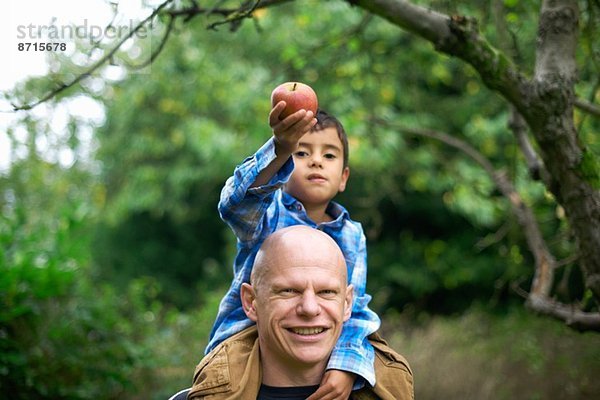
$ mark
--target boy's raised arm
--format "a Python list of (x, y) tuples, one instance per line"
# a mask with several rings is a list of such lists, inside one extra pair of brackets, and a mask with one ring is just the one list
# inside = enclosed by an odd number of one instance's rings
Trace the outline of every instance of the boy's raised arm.
[(222, 191), (218, 207), (221, 218), (231, 227), (239, 241), (249, 243), (269, 233), (272, 227), (262, 225), (270, 220), (263, 220), (264, 214), (271, 203), (273, 194), (277, 188), (282, 186), (292, 172), (293, 164), (289, 162), (290, 156), (297, 147), (299, 139), (316, 124), (316, 118), (309, 112), (301, 110), (280, 121), (279, 116), (287, 103), (280, 102), (274, 106), (269, 115), (269, 123), (273, 131), (273, 137), (262, 146), (253, 157), (249, 157), (236, 167), (233, 175), (227, 181)]
[(288, 117), (280, 121), (280, 115), (286, 105), (285, 101), (281, 101), (274, 106), (269, 115), (269, 124), (273, 130), (276, 158), (264, 169), (259, 174), (254, 182), (250, 187), (257, 187), (267, 184), (271, 179), (281, 168), (296, 149), (299, 141), (302, 136), (311, 130), (317, 122), (316, 118), (311, 111), (300, 110), (288, 116)]

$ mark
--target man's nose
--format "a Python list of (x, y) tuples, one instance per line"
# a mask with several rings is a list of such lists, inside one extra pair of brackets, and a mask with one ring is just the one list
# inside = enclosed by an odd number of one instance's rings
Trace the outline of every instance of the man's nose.
[(302, 294), (302, 296), (297, 307), (297, 311), (299, 315), (310, 317), (319, 315), (321, 311), (321, 308), (317, 297), (315, 293), (308, 291)]

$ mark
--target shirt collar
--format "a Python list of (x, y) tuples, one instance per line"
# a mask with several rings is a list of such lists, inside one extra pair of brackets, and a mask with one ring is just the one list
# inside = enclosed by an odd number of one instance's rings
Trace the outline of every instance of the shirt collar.
[[(326, 210), (326, 211), (334, 220), (322, 224), (327, 225), (332, 225), (334, 226), (343, 223), (344, 219), (349, 219), (349, 214), (347, 210), (340, 204), (333, 201), (330, 201)], [(297, 199), (285, 192), (284, 191), (282, 195), (282, 200), (283, 204), (287, 207), (294, 206), (300, 203)]]

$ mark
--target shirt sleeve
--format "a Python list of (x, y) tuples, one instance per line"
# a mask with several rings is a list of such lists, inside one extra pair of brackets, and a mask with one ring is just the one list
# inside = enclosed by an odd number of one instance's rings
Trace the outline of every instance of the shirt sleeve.
[(266, 185), (250, 188), (261, 171), (272, 162), (275, 157), (275, 149), (272, 137), (253, 155), (247, 158), (235, 168), (233, 176), (228, 179), (222, 191), (218, 207), (220, 216), (230, 227), (238, 240), (238, 252), (233, 266), (234, 274), (230, 288), (220, 303), (218, 312), (209, 338), (209, 342), (205, 350), (205, 355), (222, 341), (249, 326), (251, 322), (243, 311), (240, 298), (240, 288), (243, 282), (249, 281), (252, 268), (253, 257), (262, 238), (269, 234), (275, 229), (277, 210), (270, 206), (275, 203), (275, 196), (278, 191), (289, 178), (293, 170), (293, 161), (288, 160)]
[(367, 264), (366, 239), (361, 229), (356, 261), (350, 277), (350, 282), (354, 288), (354, 296), (352, 312), (350, 319), (344, 323), (341, 335), (334, 348), (328, 364), (327, 369), (336, 369), (351, 372), (358, 375), (354, 389), (364, 386), (365, 381), (374, 386), (376, 382), (374, 368), (374, 349), (368, 340), (368, 336), (378, 330), (380, 326), (380, 320), (376, 313), (368, 308), (368, 304), (372, 297), (366, 293)]
[(254, 241), (265, 231), (270, 232), (262, 225), (270, 222), (263, 218), (273, 200), (275, 192), (285, 184), (293, 171), (294, 166), (291, 156), (283, 166), (270, 180), (266, 185), (250, 188), (262, 170), (268, 166), (276, 157), (273, 138), (271, 138), (252, 156), (246, 159), (236, 167), (233, 175), (227, 181), (222, 191), (218, 207), (221, 218), (229, 225), (240, 242), (247, 243)]

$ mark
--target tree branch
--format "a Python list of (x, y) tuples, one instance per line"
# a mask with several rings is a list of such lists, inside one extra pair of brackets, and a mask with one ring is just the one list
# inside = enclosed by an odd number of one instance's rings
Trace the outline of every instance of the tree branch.
[(544, 315), (550, 316), (565, 322), (571, 328), (582, 331), (600, 331), (600, 313), (594, 312), (585, 312), (578, 309), (573, 306), (563, 304), (546, 297), (533, 294), (529, 294), (526, 304), (529, 308)]
[[(173, 17), (186, 17), (186, 21), (198, 15), (219, 15), (224, 17), (228, 17), (241, 11), (244, 10), (244, 7), (232, 8), (211, 7), (209, 8), (200, 6), (194, 2), (193, 6), (181, 9), (173, 10), (169, 10), (167, 13)], [(295, 1), (293, 0), (258, 0), (253, 8), (253, 11)]]
[[(242, 20), (251, 17), (252, 14), (257, 8), (260, 3), (260, 0), (256, 0), (251, 6), (246, 9), (243, 8), (247, 7), (244, 5), (239, 9), (235, 12), (229, 15), (225, 19), (213, 23), (208, 26), (207, 29), (216, 29), (218, 25), (231, 24), (231, 30), (233, 31), (237, 29), (240, 25)], [(247, 1), (246, 4), (250, 4)]]
[(165, 33), (162, 38), (160, 43), (156, 50), (155, 50), (147, 60), (139, 64), (132, 64), (125, 62), (125, 64), (129, 69), (138, 70), (143, 68), (151, 64), (162, 51), (164, 48), (169, 38), (171, 32), (173, 28), (175, 20), (173, 17), (169, 16), (169, 21)]
[(523, 113), (528, 109), (531, 85), (527, 78), (521, 72), (502, 52), (495, 48), (480, 35), (476, 21), (462, 16), (448, 16), (411, 3), (405, 0), (346, 0), (351, 4), (356, 5), (375, 14), (408, 31), (424, 38), (433, 43), (436, 49), (451, 56), (455, 56), (470, 64), (477, 70), (486, 86), (500, 93)]
[(420, 6), (415, 5), (408, 1), (402, 0), (345, 0), (350, 4), (360, 7), (387, 20), (403, 29), (416, 34), (435, 44), (436, 46), (441, 44), (445, 38), (451, 34), (449, 27), (449, 22), (450, 18), (446, 15), (434, 11)]
[(163, 49), (168, 39), (171, 32), (174, 20), (179, 17), (184, 17), (184, 21), (188, 21), (195, 16), (200, 14), (213, 15), (220, 15), (226, 17), (225, 20), (216, 22), (207, 27), (213, 30), (216, 26), (228, 23), (234, 24), (238, 23), (245, 18), (251, 17), (252, 13), (258, 9), (279, 5), (290, 2), (295, 0), (257, 0), (249, 7), (243, 5), (237, 8), (228, 8), (214, 7), (210, 8), (200, 7), (194, 0), (192, 6), (184, 9), (164, 11), (165, 7), (174, 0), (166, 0), (157, 7), (146, 19), (141, 22), (121, 40), (106, 54), (100, 59), (85, 70), (77, 75), (73, 80), (67, 83), (62, 82), (57, 84), (55, 88), (51, 90), (34, 102), (21, 105), (11, 103), (12, 110), (3, 112), (27, 111), (55, 97), (66, 90), (76, 85), (112, 59), (114, 55), (128, 39), (129, 39), (139, 30), (163, 11), (169, 16), (169, 24), (157, 50), (150, 56), (148, 60), (138, 65), (125, 64), (126, 66), (135, 69), (139, 69), (151, 64)]
[(580, 98), (575, 98), (574, 103), (575, 107), (591, 115), (598, 117), (600, 117), (600, 106), (598, 106), (592, 103)]
[(533, 211), (523, 202), (521, 197), (504, 173), (495, 170), (491, 162), (482, 154), (468, 143), (456, 137), (437, 131), (413, 128), (395, 125), (377, 118), (376, 122), (406, 134), (431, 138), (442, 142), (463, 152), (476, 162), (486, 171), (500, 191), (510, 202), (512, 211), (523, 230), (528, 247), (535, 259), (535, 265), (534, 278), (531, 286), (531, 290), (527, 297), (527, 305), (537, 311), (563, 320), (569, 325), (578, 329), (595, 330), (600, 330), (600, 313), (586, 313), (576, 310), (575, 306), (565, 305), (551, 300), (550, 296), (554, 280), (554, 272), (558, 264), (549, 249), (538, 225)]
[(508, 124), (509, 127), (515, 137), (523, 155), (524, 155), (528, 168), (530, 176), (536, 180), (542, 179), (542, 175), (544, 175), (544, 181), (548, 184), (550, 178), (542, 162), (535, 151), (527, 135), (528, 132), (527, 125), (523, 118), (514, 107), (511, 107), (511, 112)]
[(503, 172), (496, 171), (491, 162), (482, 154), (468, 143), (460, 139), (442, 132), (397, 126), (393, 128), (403, 133), (436, 139), (463, 152), (480, 165), (486, 171), (500, 191), (510, 202), (513, 212), (524, 231), (528, 246), (536, 261), (536, 277), (532, 285), (532, 292), (549, 297), (553, 282), (553, 274), (556, 262), (549, 250), (542, 235), (532, 210), (523, 202), (519, 194)]
[(85, 78), (89, 76), (103, 65), (109, 61), (122, 45), (150, 21), (160, 13), (163, 8), (174, 0), (167, 0), (159, 5), (147, 18), (142, 21), (115, 45), (111, 50), (95, 63), (83, 72), (78, 75), (69, 83), (60, 83), (59, 86), (52, 90), (35, 102), (18, 106), (12, 103), (13, 111), (29, 110), (44, 102), (48, 101), (67, 89), (77, 84)]

